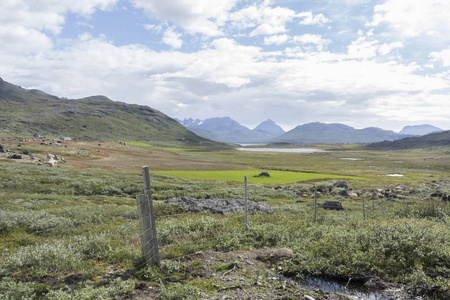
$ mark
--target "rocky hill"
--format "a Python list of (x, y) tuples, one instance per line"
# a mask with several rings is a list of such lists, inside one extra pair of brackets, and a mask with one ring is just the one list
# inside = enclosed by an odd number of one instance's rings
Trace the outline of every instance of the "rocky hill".
[(370, 127), (362, 129), (358, 129), (342, 124), (327, 124), (318, 122), (314, 122), (298, 126), (284, 134), (272, 140), (274, 142), (280, 142), (300, 144), (315, 143), (323, 143), (327, 144), (340, 143), (369, 143), (387, 140), (395, 140), (411, 136), (409, 135), (403, 135), (395, 132), (374, 127)]
[(31, 136), (37, 135), (51, 137), (70, 137), (74, 139), (111, 141), (144, 141), (152, 143), (179, 144), (219, 146), (219, 144), (198, 136), (185, 128), (173, 119), (158, 111), (147, 106), (136, 105), (113, 101), (103, 96), (94, 96), (81, 99), (66, 100), (37, 90), (29, 90), (6, 82), (0, 78), (0, 135)]

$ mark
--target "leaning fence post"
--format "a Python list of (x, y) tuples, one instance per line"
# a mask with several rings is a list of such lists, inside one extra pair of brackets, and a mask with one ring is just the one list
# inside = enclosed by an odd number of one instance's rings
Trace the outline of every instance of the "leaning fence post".
[(144, 259), (147, 264), (155, 264), (155, 260), (152, 241), (151, 223), (150, 218), (148, 202), (148, 195), (137, 195), (137, 203), (140, 231), (141, 246), (142, 254)]
[(363, 212), (364, 222), (366, 219), (366, 210), (365, 203), (364, 194), (362, 194), (362, 200), (363, 208)]
[[(151, 187), (150, 181), (149, 168), (146, 166), (142, 167), (144, 186), (144, 195), (139, 195), (138, 201), (144, 201), (146, 204), (140, 204), (142, 216), (141, 219), (143, 222), (143, 227), (141, 227), (141, 238), (146, 239), (146, 240), (140, 242), (144, 245), (150, 245), (142, 249), (151, 253), (151, 255), (146, 256), (145, 252), (143, 253), (147, 263), (152, 264), (158, 264), (160, 261), (156, 228), (155, 223), (155, 216), (153, 207)], [(149, 256), (153, 257), (149, 260), (146, 260)]]
[(314, 190), (314, 223), (316, 223), (317, 209), (317, 188), (315, 185)]
[(248, 228), (248, 221), (247, 217), (248, 213), (248, 208), (247, 191), (247, 176), (244, 176), (244, 182), (245, 190), (244, 195), (245, 195), (244, 199), (245, 207), (244, 212), (244, 216), (245, 230), (249, 229)]

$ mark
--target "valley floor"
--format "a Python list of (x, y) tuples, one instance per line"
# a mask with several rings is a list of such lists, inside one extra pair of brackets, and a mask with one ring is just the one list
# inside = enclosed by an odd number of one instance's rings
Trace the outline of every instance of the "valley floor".
[[(403, 151), (359, 150), (349, 146), (339, 150), (313, 153), (290, 153), (219, 151), (197, 148), (169, 148), (137, 143), (49, 142), (26, 140), (0, 141), (6, 152), (0, 154), (0, 299), (328, 299), (444, 299), (450, 296), (450, 204), (440, 201), (440, 194), (450, 192), (450, 149), (446, 147)], [(166, 199), (187, 196), (198, 199), (227, 199), (244, 198), (244, 182), (217, 179), (222, 171), (233, 172), (248, 171), (248, 196), (250, 200), (271, 205), (275, 213), (249, 215), (246, 231), (243, 213), (223, 215), (200, 211), (193, 212), (163, 203)], [(146, 165), (150, 167), (161, 264), (147, 267), (142, 261), (136, 195), (143, 193), (141, 167)], [(321, 205), (328, 200), (341, 201), (344, 211), (322, 210)], [(186, 174), (172, 171), (206, 172), (208, 179), (192, 179)], [(269, 178), (253, 178), (255, 170), (264, 170), (274, 175)], [(326, 289), (328, 280), (342, 282), (343, 289)], [(51, 168), (48, 153), (62, 158)], [(309, 278), (324, 285), (314, 286), (302, 282)], [(287, 171), (294, 179), (277, 176)], [(22, 158), (10, 159), (12, 153), (22, 154)], [(315, 194), (319, 207), (313, 208)], [(303, 177), (310, 174), (317, 175), (314, 179)]]

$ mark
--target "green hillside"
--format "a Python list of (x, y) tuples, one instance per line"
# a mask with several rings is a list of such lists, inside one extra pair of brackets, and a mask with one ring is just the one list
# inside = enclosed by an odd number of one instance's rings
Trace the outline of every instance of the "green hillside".
[(156, 110), (149, 107), (113, 101), (103, 96), (95, 96), (81, 99), (69, 100), (64, 100), (37, 90), (27, 90), (4, 81), (0, 79), (0, 134), (7, 134), (25, 136), (32, 136), (36, 134), (49, 137), (70, 137), (74, 139), (110, 141), (143, 141), (152, 143), (197, 145), (223, 147), (224, 145), (200, 137), (186, 129), (175, 120)]
[(443, 132), (435, 133), (417, 137), (412, 137), (394, 141), (385, 141), (371, 144), (366, 146), (369, 148), (374, 149), (404, 149), (423, 148), (427, 148), (441, 146), (450, 146), (450, 131), (445, 131)]

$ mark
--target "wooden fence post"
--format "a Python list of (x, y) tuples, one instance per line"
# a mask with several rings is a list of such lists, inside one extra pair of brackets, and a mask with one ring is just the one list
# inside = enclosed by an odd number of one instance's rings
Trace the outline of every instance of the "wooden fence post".
[(138, 195), (137, 198), (138, 217), (139, 217), (140, 232), (141, 248), (143, 257), (146, 263), (150, 265), (157, 263), (155, 260), (154, 254), (153, 245), (150, 216), (149, 212), (148, 199), (147, 195)]
[(362, 200), (363, 208), (363, 212), (364, 222), (366, 219), (366, 210), (365, 203), (364, 194), (362, 194)]
[(145, 166), (141, 168), (143, 172), (144, 190), (144, 195), (137, 195), (138, 212), (140, 220), (141, 240), (141, 246), (143, 254), (145, 261), (149, 264), (158, 264), (160, 261), (156, 228), (155, 223), (155, 216), (153, 207), (151, 187), (150, 181), (149, 168)]
[(317, 188), (315, 185), (314, 190), (314, 223), (316, 223), (317, 209)]

